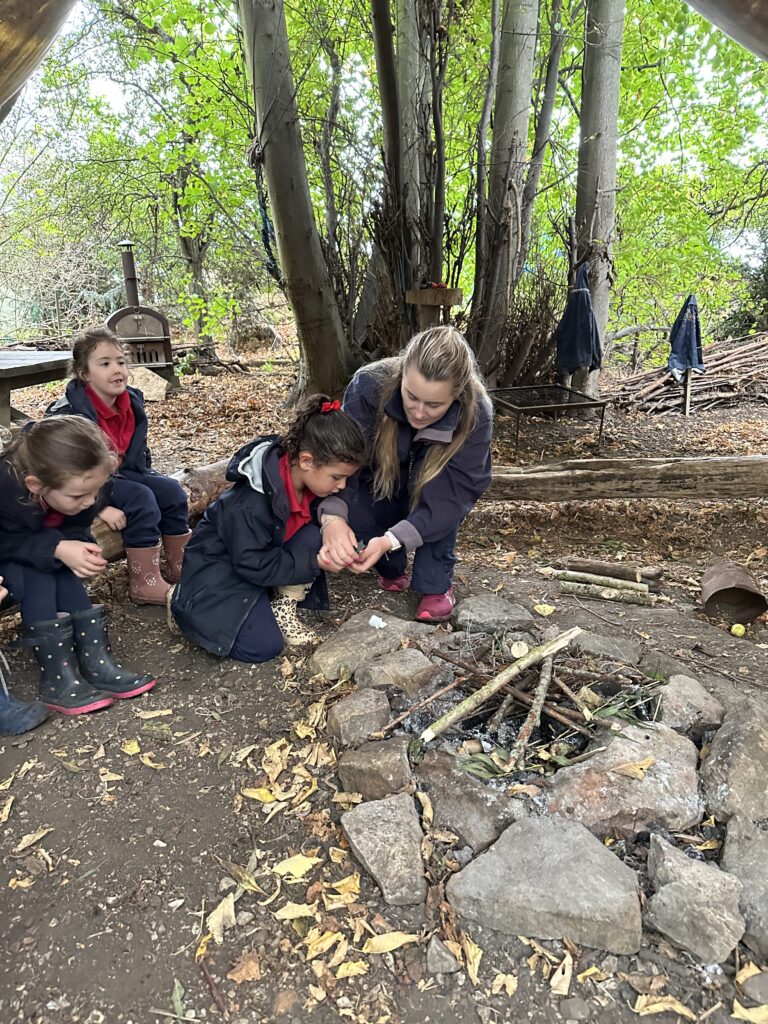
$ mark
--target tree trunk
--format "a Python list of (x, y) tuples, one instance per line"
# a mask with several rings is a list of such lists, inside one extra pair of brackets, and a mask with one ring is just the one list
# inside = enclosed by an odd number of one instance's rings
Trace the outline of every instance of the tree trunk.
[[(616, 166), (622, 42), (624, 15), (624, 0), (589, 0), (586, 16), (576, 207), (577, 259), (579, 263), (588, 262), (590, 266), (590, 288), (596, 321), (601, 341), (605, 336), (613, 271), (612, 257), (615, 216)], [(573, 386), (595, 396), (599, 388), (599, 371), (574, 375)]]
[(298, 394), (313, 390), (337, 395), (346, 383), (351, 367), (351, 356), (325, 262), (313, 212), (301, 139), (283, 4), (274, 0), (239, 0), (239, 17), (243, 32), (246, 62), (253, 87), (256, 130), (251, 155), (251, 161), (263, 162), (286, 293), (296, 320), (301, 355)]
[(418, 0), (397, 0), (397, 60), (396, 69), (402, 144), (402, 174), (404, 213), (409, 235), (409, 250), (406, 254), (408, 287), (422, 282), (426, 276), (426, 264), (424, 259), (420, 227), (422, 219), (422, 172), (425, 156), (424, 114), (422, 104), (426, 81), (425, 43), (423, 36)]
[(522, 183), (525, 171), (538, 19), (538, 3), (534, 0), (504, 0), (501, 28), (500, 58), (494, 110), (494, 129), (488, 168), (487, 275), (482, 307), (476, 320), (477, 351), (481, 368), (486, 369), (496, 356), (509, 303), (509, 278), (511, 262), (516, 258), (520, 245)]

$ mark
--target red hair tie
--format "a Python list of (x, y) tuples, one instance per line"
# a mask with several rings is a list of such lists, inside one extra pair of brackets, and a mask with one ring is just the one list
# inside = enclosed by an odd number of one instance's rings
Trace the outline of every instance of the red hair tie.
[(339, 400), (336, 400), (331, 402), (323, 402), (320, 410), (321, 414), (328, 413), (334, 411), (341, 411), (341, 404)]

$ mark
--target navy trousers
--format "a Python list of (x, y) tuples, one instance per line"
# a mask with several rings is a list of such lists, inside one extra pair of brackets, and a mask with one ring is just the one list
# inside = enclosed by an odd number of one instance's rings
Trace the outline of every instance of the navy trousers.
[(59, 612), (73, 612), (87, 610), (92, 606), (82, 580), (65, 566), (53, 572), (44, 572), (19, 563), (8, 562), (0, 565), (0, 572), (13, 600), (20, 605), (22, 620), (25, 624), (54, 620)]
[(112, 479), (110, 504), (124, 512), (127, 522), (126, 528), (122, 531), (123, 541), (126, 548), (144, 548), (157, 546), (161, 535), (177, 536), (188, 533), (188, 503), (186, 493), (177, 481), (159, 474), (142, 474), (126, 470), (121, 472)]
[[(276, 622), (271, 608), (269, 591), (264, 588), (238, 632), (229, 655), (233, 659), (253, 664), (269, 661), (281, 653), (284, 643), (282, 634)], [(319, 552), (322, 542), (319, 528), (313, 524), (306, 524), (284, 544), (287, 550), (309, 549), (314, 552)], [(306, 605), (312, 605), (311, 594)]]
[[(456, 558), (455, 547), (459, 524), (455, 528), (437, 540), (423, 543), (414, 553), (411, 585), (413, 590), (422, 594), (444, 594), (451, 585)], [(381, 535), (408, 515), (408, 495), (400, 495), (393, 499), (374, 500), (369, 488), (360, 487), (349, 509), (349, 525), (358, 539), (367, 542), (373, 538)], [(377, 573), (387, 579), (393, 579), (406, 572), (407, 554), (404, 547), (383, 556), (375, 566)]]

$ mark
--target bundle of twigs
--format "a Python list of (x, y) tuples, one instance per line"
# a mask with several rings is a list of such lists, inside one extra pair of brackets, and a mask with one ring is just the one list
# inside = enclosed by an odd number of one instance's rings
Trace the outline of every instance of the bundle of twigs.
[[(730, 340), (711, 345), (703, 351), (705, 374), (691, 373), (691, 407), (703, 411), (719, 406), (736, 404), (747, 401), (768, 401), (768, 333)], [(657, 414), (681, 410), (683, 399), (683, 388), (665, 367), (633, 375), (625, 380), (613, 397), (618, 406)]]

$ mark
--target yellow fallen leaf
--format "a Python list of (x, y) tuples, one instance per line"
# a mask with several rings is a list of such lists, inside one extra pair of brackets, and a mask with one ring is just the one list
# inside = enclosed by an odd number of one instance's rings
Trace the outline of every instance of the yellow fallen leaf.
[(508, 974), (498, 973), (493, 980), (491, 988), (492, 994), (499, 994), (503, 989), (509, 997), (514, 995), (517, 990), (518, 984), (518, 980), (516, 976), (512, 974)]
[(10, 814), (11, 809), (15, 799), (14, 795), (10, 795), (0, 807), (0, 824), (7, 822)]
[(329, 850), (329, 855), (332, 862), (338, 864), (342, 863), (348, 856), (348, 852), (338, 847), (331, 847)]
[(92, 760), (98, 760), (104, 758), (106, 753), (105, 747), (102, 743), (93, 755)]
[(748, 1021), (752, 1024), (768, 1024), (768, 1005), (762, 1005), (751, 1008), (747, 1008), (741, 1005), (736, 998), (734, 998), (731, 1016), (736, 1019)]
[(304, 1006), (310, 1009), (315, 1005), (322, 1002), (327, 998), (327, 994), (326, 990), (318, 986), (309, 983), (308, 988), (311, 997)]
[(266, 894), (262, 887), (259, 885), (254, 877), (248, 870), (233, 862), (225, 860), (220, 860), (220, 862), (229, 875), (234, 879), (243, 890), (253, 892), (262, 895)]
[(208, 946), (213, 937), (212, 932), (206, 932), (201, 939), (195, 953), (195, 961), (198, 962), (202, 960), (206, 954)]
[(473, 985), (477, 986), (479, 983), (479, 965), (483, 955), (483, 951), (465, 932), (461, 932), (460, 937), (460, 941), (464, 956), (467, 973)]
[(610, 976), (594, 964), (577, 975), (578, 982), (582, 984), (586, 979), (591, 978), (596, 982), (600, 982), (605, 980)]
[(692, 1021), (696, 1020), (696, 1014), (673, 996), (660, 996), (650, 994), (646, 995), (639, 995), (632, 1010), (640, 1016), (653, 1015), (668, 1012), (672, 1012)]
[(418, 942), (418, 935), (407, 933), (400, 931), (394, 931), (374, 936), (367, 940), (363, 947), (362, 952), (370, 954), (379, 954), (393, 951), (407, 944)]
[(153, 769), (158, 770), (164, 769), (167, 766), (162, 762), (153, 761), (153, 752), (143, 754), (139, 754), (139, 761), (146, 766)]
[(279, 920), (291, 921), (301, 918), (313, 918), (317, 911), (317, 902), (312, 904), (288, 902), (288, 903), (275, 912), (275, 917)]
[(355, 792), (351, 792), (337, 791), (332, 798), (332, 802), (339, 804), (345, 807), (351, 807), (362, 802), (363, 798), (361, 793)]
[(33, 833), (27, 834), (20, 840), (16, 847), (12, 849), (11, 854), (19, 854), (26, 850), (36, 843), (44, 837), (55, 830), (51, 827), (42, 827)]
[(623, 764), (610, 769), (612, 772), (643, 781), (648, 770), (655, 762), (655, 758), (650, 756), (638, 762), (632, 762)]
[(255, 800), (265, 804), (275, 802), (277, 798), (269, 789), (263, 787), (255, 788), (244, 787), (240, 790), (241, 794), (247, 798)]
[(524, 784), (523, 783), (510, 785), (507, 790), (508, 795), (525, 795), (533, 797), (538, 797), (541, 793), (541, 788), (532, 784)]
[(173, 713), (172, 709), (157, 709), (153, 710), (140, 710), (134, 711), (137, 717), (143, 720), (150, 720), (161, 717), (172, 715)]
[(721, 845), (720, 841), (716, 839), (709, 839), (702, 843), (694, 846), (699, 851), (710, 851), (719, 849)]
[(0, 785), (0, 791), (6, 791), (9, 789), (15, 778), (17, 773), (15, 769), (9, 777), (4, 780)]
[(741, 968), (735, 976), (735, 983), (741, 985), (750, 978), (761, 973), (761, 968), (759, 967), (751, 961), (747, 961)]
[(322, 896), (324, 907), (327, 912), (332, 912), (343, 909), (358, 901), (359, 896), (352, 892), (339, 894), (323, 892)]
[(291, 805), (294, 808), (298, 807), (308, 799), (318, 788), (317, 778), (312, 778), (308, 786), (304, 787), (292, 800)]
[(328, 970), (339, 967), (345, 961), (349, 946), (349, 941), (344, 935), (339, 942), (334, 953), (327, 963)]
[(99, 770), (99, 777), (101, 781), (106, 783), (111, 782), (120, 781), (124, 779), (123, 775), (111, 771), (104, 767)]
[(128, 755), (131, 756), (138, 754), (140, 750), (140, 745), (137, 739), (133, 739), (125, 740), (121, 745), (121, 750)]
[(309, 857), (302, 854), (297, 854), (280, 862), (272, 869), (275, 874), (286, 876), (290, 876), (294, 878), (301, 878), (309, 872), (313, 867), (321, 862), (323, 858), (315, 857)]
[(310, 961), (316, 957), (325, 953), (344, 937), (342, 933), (338, 931), (327, 930), (321, 933), (319, 929), (313, 927), (308, 934), (305, 940), (307, 947), (306, 961)]
[(206, 920), (206, 927), (211, 933), (216, 944), (222, 944), (224, 933), (227, 929), (234, 928), (236, 923), (235, 914), (234, 893), (228, 893), (219, 904), (208, 916)]
[(286, 769), (292, 746), (285, 738), (281, 738), (266, 747), (261, 763), (261, 766), (270, 782), (274, 783), (280, 774)]
[(570, 953), (566, 952), (561, 962), (553, 974), (550, 980), (550, 987), (553, 994), (562, 997), (566, 997), (569, 992), (572, 978), (573, 966), (573, 959)]
[(428, 827), (432, 825), (434, 815), (432, 803), (429, 797), (425, 792), (417, 791), (415, 795), (421, 805), (423, 822), (426, 827)]
[(336, 973), (336, 978), (341, 979), (354, 977), (364, 975), (368, 972), (368, 964), (364, 961), (359, 960), (343, 963), (340, 965)]
[(34, 883), (34, 879), (31, 877), (27, 877), (19, 878), (13, 877), (9, 880), (8, 887), (13, 890), (18, 889), (29, 889)]
[(229, 757), (229, 763), (238, 768), (245, 760), (256, 748), (256, 744), (250, 744), (232, 753)]
[(355, 872), (334, 883), (329, 883), (330, 888), (341, 894), (350, 893), (357, 895), (360, 891), (360, 876), (359, 872)]
[(299, 739), (316, 739), (316, 729), (303, 720), (294, 724), (294, 731)]
[(542, 603), (533, 605), (533, 610), (538, 614), (545, 617), (549, 616), (555, 612), (556, 608), (548, 604)]

